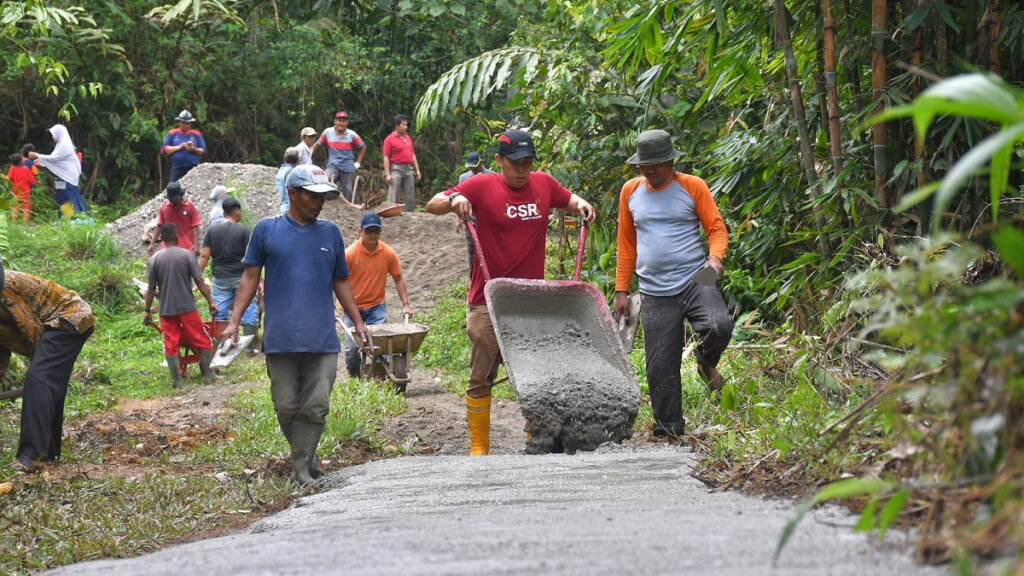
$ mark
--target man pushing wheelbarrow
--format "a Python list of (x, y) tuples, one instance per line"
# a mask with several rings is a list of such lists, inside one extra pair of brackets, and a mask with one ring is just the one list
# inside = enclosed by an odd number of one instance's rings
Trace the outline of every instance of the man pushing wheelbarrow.
[(552, 209), (559, 208), (581, 216), (589, 224), (595, 220), (595, 209), (586, 201), (569, 191), (548, 174), (532, 170), (536, 152), (531, 136), (522, 130), (509, 130), (499, 137), (496, 158), (502, 173), (480, 174), (434, 196), (427, 205), (428, 212), (439, 216), (453, 212), (466, 222), (471, 215), (476, 216), (479, 241), (471, 269), (468, 299), (467, 332), (471, 342), (471, 367), (466, 402), (471, 455), (486, 455), (489, 451), (491, 391), (502, 358), (499, 342), (485, 296), (486, 273), (481, 265), (485, 260), (491, 277), (498, 279), (543, 279), (548, 218)]
[(168, 223), (161, 226), (160, 235), (166, 246), (150, 258), (148, 265), (148, 285), (145, 297), (145, 310), (143, 323), (147, 325), (153, 324), (152, 307), (157, 288), (160, 294), (159, 314), (165, 355), (174, 389), (183, 385), (179, 353), (181, 344), (185, 344), (198, 353), (201, 372), (205, 381), (215, 381), (218, 377), (210, 365), (213, 358), (213, 343), (197, 310), (192, 290), (192, 281), (209, 303), (211, 317), (215, 317), (218, 311), (209, 287), (205, 282), (193, 253), (178, 246), (178, 229), (175, 223)]

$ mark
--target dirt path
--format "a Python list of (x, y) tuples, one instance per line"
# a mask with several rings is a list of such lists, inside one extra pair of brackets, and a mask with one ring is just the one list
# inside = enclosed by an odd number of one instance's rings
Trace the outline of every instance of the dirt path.
[[(448, 391), (435, 381), (433, 374), (414, 370), (412, 380), (407, 389), (408, 410), (389, 420), (382, 432), (397, 443), (415, 445), (420, 453), (433, 453), (447, 455), (467, 455), (469, 443), (466, 425), (466, 411), (464, 399)], [(493, 400), (491, 416), (491, 454), (511, 454), (522, 453), (525, 447), (524, 420), (517, 402), (497, 398)]]

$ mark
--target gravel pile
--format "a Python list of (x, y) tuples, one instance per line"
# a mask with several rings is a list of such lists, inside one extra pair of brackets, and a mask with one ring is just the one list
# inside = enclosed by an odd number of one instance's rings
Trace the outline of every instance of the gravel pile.
[[(278, 168), (251, 164), (232, 164), (204, 163), (191, 170), (180, 182), (187, 198), (195, 204), (203, 220), (200, 234), (204, 233), (212, 203), (209, 198), (210, 190), (217, 185), (228, 186), (231, 195), (242, 203), (245, 222), (251, 225), (263, 218), (276, 215), (278, 211), (277, 194), (274, 181)], [(154, 220), (160, 207), (166, 200), (162, 192), (140, 206), (137, 210), (106, 226), (106, 231), (113, 236), (118, 246), (127, 254), (143, 258), (147, 257), (144, 239), (146, 226)]]

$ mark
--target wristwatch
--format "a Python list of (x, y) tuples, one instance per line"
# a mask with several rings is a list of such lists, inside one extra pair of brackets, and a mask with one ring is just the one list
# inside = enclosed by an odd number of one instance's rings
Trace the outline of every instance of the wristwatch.
[(461, 193), (457, 192), (453, 192), (453, 193), (449, 195), (448, 199), (449, 201), (450, 206), (458, 196), (459, 197), (463, 196)]

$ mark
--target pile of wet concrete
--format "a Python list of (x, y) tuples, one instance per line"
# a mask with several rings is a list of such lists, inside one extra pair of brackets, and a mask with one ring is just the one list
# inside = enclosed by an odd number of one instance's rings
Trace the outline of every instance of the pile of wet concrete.
[(619, 443), (631, 437), (640, 399), (640, 389), (627, 358), (610, 324), (610, 315), (600, 308), (603, 298), (580, 290), (583, 285), (568, 286), (564, 284), (530, 281), (506, 282), (490, 292), (492, 317), (510, 378), (518, 394), (526, 425), (528, 453), (590, 451), (607, 442)]

